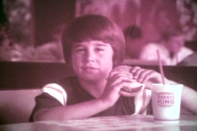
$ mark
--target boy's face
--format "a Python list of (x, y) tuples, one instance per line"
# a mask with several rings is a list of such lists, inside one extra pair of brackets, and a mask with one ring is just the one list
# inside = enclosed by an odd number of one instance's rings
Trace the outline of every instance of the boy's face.
[(114, 53), (112, 48), (110, 44), (102, 42), (103, 41), (86, 41), (88, 42), (77, 43), (73, 45), (72, 52), (72, 66), (75, 72), (80, 79), (81, 80), (82, 80), (90, 82), (98, 82), (107, 78), (113, 67), (113, 55)]

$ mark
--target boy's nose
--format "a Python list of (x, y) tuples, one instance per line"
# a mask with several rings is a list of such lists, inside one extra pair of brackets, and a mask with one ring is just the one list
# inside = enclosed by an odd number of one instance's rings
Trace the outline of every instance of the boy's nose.
[(86, 59), (88, 62), (92, 62), (95, 61), (95, 53), (92, 51), (87, 51), (86, 55)]

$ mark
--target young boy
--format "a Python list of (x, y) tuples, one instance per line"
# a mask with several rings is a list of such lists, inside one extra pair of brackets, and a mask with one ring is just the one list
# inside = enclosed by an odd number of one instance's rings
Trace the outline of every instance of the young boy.
[[(43, 93), (36, 97), (36, 104), (30, 119), (32, 121), (50, 120), (59, 121), (67, 119), (77, 119), (95, 116), (125, 115), (130, 115), (136, 113), (141, 113), (145, 112), (140, 109), (136, 112), (136, 105), (134, 97), (125, 97), (120, 95), (121, 88), (133, 82), (132, 78), (142, 83), (150, 83), (152, 82), (161, 83), (160, 74), (154, 71), (142, 69), (139, 67), (133, 67), (130, 74), (126, 73), (111, 73), (112, 69), (120, 64), (124, 58), (125, 50), (125, 42), (123, 34), (119, 27), (108, 19), (102, 16), (96, 15), (87, 15), (85, 16), (79, 17), (70, 23), (63, 34), (63, 37), (62, 41), (65, 59), (68, 64), (71, 65), (77, 77), (69, 77), (64, 79), (59, 82), (46, 85), (43, 89)], [(187, 104), (190, 98), (186, 99), (184, 96), (182, 102), (197, 114), (197, 108)], [(193, 98), (197, 99), (196, 91), (186, 88), (184, 89), (193, 96)], [(151, 113), (151, 107), (148, 101), (146, 105), (147, 109), (147, 113)], [(166, 83), (170, 83), (170, 81), (166, 79)]]

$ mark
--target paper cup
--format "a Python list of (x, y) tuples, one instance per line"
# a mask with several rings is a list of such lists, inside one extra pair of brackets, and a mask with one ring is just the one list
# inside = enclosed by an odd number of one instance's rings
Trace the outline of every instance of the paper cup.
[(153, 84), (152, 87), (152, 101), (153, 115), (155, 120), (162, 121), (175, 121), (179, 120), (180, 116), (180, 110), (181, 100), (181, 96), (183, 85), (181, 84), (164, 85), (162, 84)]

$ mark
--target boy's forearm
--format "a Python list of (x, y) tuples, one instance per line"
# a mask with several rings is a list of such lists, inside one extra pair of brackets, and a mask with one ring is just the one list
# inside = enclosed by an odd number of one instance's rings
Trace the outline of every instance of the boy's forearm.
[[(197, 106), (196, 102), (197, 98), (197, 92), (189, 87), (185, 86), (184, 86), (182, 90), (181, 103), (181, 107), (182, 107), (188, 111), (192, 113), (197, 114)], [(169, 82), (166, 84), (180, 84), (171, 80), (166, 80)]]
[(109, 108), (109, 107), (105, 102), (100, 99), (95, 99), (90, 101), (89, 101), (73, 105), (62, 106), (50, 108), (48, 109), (44, 109), (37, 112), (34, 116), (34, 121), (52, 120), (57, 121), (62, 121), (68, 119), (77, 119), (86, 118), (96, 114)]
[(188, 111), (192, 113), (197, 114), (197, 103), (196, 105), (197, 97), (197, 92), (194, 90), (188, 87), (184, 86), (183, 91), (182, 89), (182, 93), (181, 106)]

